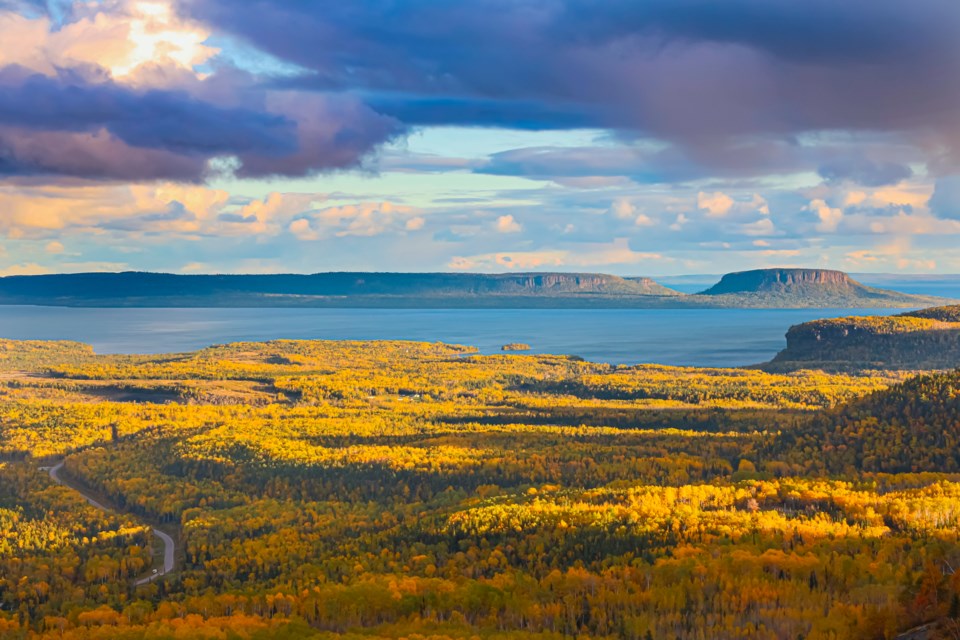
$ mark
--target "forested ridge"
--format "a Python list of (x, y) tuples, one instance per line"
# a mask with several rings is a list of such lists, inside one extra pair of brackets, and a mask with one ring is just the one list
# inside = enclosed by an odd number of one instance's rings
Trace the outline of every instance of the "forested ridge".
[[(853, 473), (859, 470), (892, 473), (930, 471), (960, 472), (960, 371), (921, 375), (886, 390), (874, 393), (833, 410), (824, 412), (802, 429), (785, 433), (778, 441), (783, 455), (799, 460), (809, 457), (810, 470), (838, 473)], [(808, 455), (812, 449), (820, 449), (825, 455), (817, 458)]]
[[(846, 375), (807, 371), (778, 375), (755, 370), (605, 365), (562, 356), (478, 355), (472, 348), (438, 343), (289, 341), (219, 345), (193, 353), (158, 356), (98, 356), (82, 344), (0, 342), (0, 638), (602, 638), (803, 639), (890, 638), (920, 624), (933, 623), (928, 637), (955, 638), (960, 630), (960, 471), (956, 452), (959, 373), (910, 376), (880, 371)], [(157, 562), (152, 524), (177, 534), (177, 570), (146, 586), (133, 584)], [(72, 489), (54, 484), (42, 467), (61, 460), (66, 474), (115, 507), (113, 514), (91, 507)]]
[(891, 316), (856, 316), (822, 319), (795, 325), (786, 333), (787, 347), (763, 368), (772, 371), (786, 371), (809, 368), (843, 371), (873, 368), (927, 370), (945, 370), (955, 368), (960, 361), (960, 304), (922, 309)]

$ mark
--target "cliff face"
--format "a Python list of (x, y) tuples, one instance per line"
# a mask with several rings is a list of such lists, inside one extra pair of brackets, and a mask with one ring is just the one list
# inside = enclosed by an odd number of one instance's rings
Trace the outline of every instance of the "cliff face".
[(887, 317), (853, 317), (814, 321), (791, 327), (786, 335), (787, 345), (767, 366), (776, 370), (789, 370), (803, 368), (824, 368), (830, 370), (845, 370), (870, 368), (887, 369), (949, 369), (960, 367), (960, 306), (929, 309)]
[(868, 288), (852, 279), (844, 272), (820, 269), (807, 269), (779, 268), (757, 270), (733, 273), (725, 275), (718, 284), (703, 292), (702, 295), (716, 295), (750, 293), (787, 293), (797, 290), (822, 289), (826, 291), (852, 293), (869, 291)]
[(467, 275), (460, 276), (466, 281), (470, 281), (472, 289), (488, 293), (505, 294), (574, 293), (618, 293), (640, 295), (651, 295), (647, 292), (648, 286), (629, 279), (603, 274), (547, 273), (523, 273), (525, 274)]

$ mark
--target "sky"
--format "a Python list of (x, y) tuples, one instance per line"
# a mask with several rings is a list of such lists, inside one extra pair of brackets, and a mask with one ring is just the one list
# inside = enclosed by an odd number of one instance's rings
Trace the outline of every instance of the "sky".
[(856, 272), (960, 273), (960, 4), (954, 0), (543, 0), (109, 0), (84, 2), (0, 0), (0, 275), (93, 271), (149, 270), (182, 273), (250, 273), (344, 271), (583, 271), (656, 276), (782, 266), (824, 267)]

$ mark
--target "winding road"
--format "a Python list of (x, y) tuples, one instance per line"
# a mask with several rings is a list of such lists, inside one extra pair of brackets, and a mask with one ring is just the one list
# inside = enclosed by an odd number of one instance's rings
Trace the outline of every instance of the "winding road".
[[(175, 541), (170, 535), (156, 528), (152, 528), (153, 534), (162, 541), (164, 549), (162, 570), (155, 570), (149, 575), (135, 580), (134, 584), (138, 586), (147, 584), (174, 570), (175, 562)], [(60, 477), (59, 473), (65, 462), (61, 461), (48, 469), (50, 478), (56, 483), (74, 490), (91, 505), (106, 512), (112, 512), (113, 510), (83, 492), (83, 490)]]

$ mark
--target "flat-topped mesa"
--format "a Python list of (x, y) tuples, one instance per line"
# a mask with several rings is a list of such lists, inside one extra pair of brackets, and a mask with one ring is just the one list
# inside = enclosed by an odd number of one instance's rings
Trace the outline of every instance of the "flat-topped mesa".
[(710, 301), (726, 306), (798, 308), (802, 307), (839, 308), (868, 308), (923, 307), (945, 302), (945, 300), (870, 287), (858, 282), (843, 272), (825, 269), (771, 268), (727, 274), (714, 286), (695, 296), (696, 299)]
[(824, 269), (782, 268), (770, 268), (732, 273), (724, 275), (719, 283), (703, 292), (702, 295), (714, 295), (756, 293), (789, 293), (793, 291), (806, 291), (812, 289), (822, 289), (833, 292), (864, 293), (869, 292), (870, 288), (856, 281), (844, 272)]

